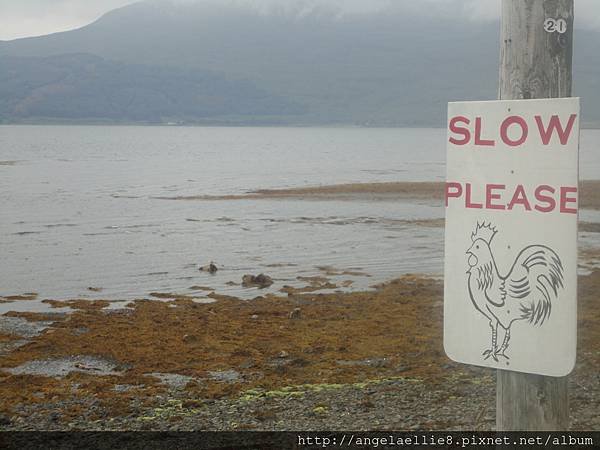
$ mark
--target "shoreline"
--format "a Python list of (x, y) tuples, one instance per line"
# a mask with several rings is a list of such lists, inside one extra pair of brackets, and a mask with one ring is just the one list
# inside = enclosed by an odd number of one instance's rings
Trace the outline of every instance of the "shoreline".
[[(442, 281), (425, 276), (407, 275), (378, 287), (375, 291), (325, 294), (309, 293), (259, 297), (250, 302), (214, 294), (215, 303), (199, 304), (186, 297), (166, 302), (142, 300), (129, 303), (130, 309), (102, 310), (109, 302), (77, 300), (55, 303), (56, 314), (8, 313), (1, 320), (19, 325), (21, 335), (0, 331), (0, 415), (4, 420), (0, 429), (162, 430), (373, 429), (493, 429), (494, 370), (452, 363), (442, 349)], [(574, 394), (585, 399), (572, 406), (574, 429), (599, 429), (600, 398), (589, 394), (600, 389), (598, 347), (600, 343), (600, 312), (596, 306), (596, 294), (600, 288), (600, 269), (580, 278), (578, 363), (571, 378)], [(75, 311), (62, 316), (60, 306), (68, 306)]]
[[(280, 189), (263, 189), (251, 191), (243, 194), (219, 195), (199, 195), (166, 197), (162, 196), (152, 198), (163, 200), (203, 200), (207, 201), (240, 200), (283, 199), (310, 200), (426, 200), (438, 202), (442, 204), (444, 196), (444, 182), (395, 182), (373, 183), (355, 183)], [(600, 180), (582, 180), (579, 185), (580, 195), (580, 209), (587, 209), (600, 210)]]
[[(377, 268), (369, 270), (347, 263), (345, 269), (322, 263), (318, 265), (310, 264), (300, 267), (298, 263), (285, 262), (269, 263), (261, 263), (249, 270), (226, 270), (231, 268), (224, 265), (219, 268), (220, 279), (206, 278), (201, 279), (191, 276), (181, 277), (185, 282), (168, 287), (151, 285), (124, 293), (111, 290), (109, 283), (90, 284), (76, 292), (52, 293), (34, 289), (30, 291), (17, 289), (0, 293), (0, 315), (12, 312), (27, 312), (40, 313), (49, 312), (53, 304), (78, 299), (91, 302), (98, 301), (105, 301), (109, 303), (108, 309), (118, 309), (129, 302), (141, 299), (160, 301), (164, 300), (189, 299), (199, 303), (212, 301), (211, 295), (223, 295), (248, 301), (258, 296), (310, 293), (332, 293), (336, 294), (368, 291), (406, 273), (415, 273), (438, 279), (442, 276), (443, 267), (435, 271), (429, 264), (428, 271), (416, 266), (404, 271), (398, 268), (390, 273), (386, 272), (385, 276), (377, 276)], [(600, 236), (600, 222), (590, 215), (588, 220), (579, 220), (578, 229), (579, 233), (578, 262), (579, 274), (585, 274), (600, 267), (600, 248), (597, 241)], [(423, 231), (434, 230), (438, 233), (445, 225), (445, 218), (431, 218), (427, 219), (385, 219), (385, 224), (391, 226), (411, 226)], [(267, 274), (274, 282), (259, 289), (256, 285), (244, 286), (242, 275), (250, 272)], [(345, 224), (341, 220), (335, 222), (336, 225)], [(198, 266), (193, 263), (194, 273)], [(168, 272), (158, 272), (159, 276)], [(370, 219), (364, 223), (371, 223)]]

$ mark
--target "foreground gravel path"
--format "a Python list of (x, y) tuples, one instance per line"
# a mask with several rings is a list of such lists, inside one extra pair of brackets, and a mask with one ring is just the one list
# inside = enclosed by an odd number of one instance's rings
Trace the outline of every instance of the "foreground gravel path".
[[(462, 367), (440, 382), (432, 383), (414, 379), (397, 379), (348, 385), (311, 385), (268, 391), (253, 390), (237, 399), (213, 400), (191, 400), (183, 389), (173, 389), (159, 399), (159, 406), (148, 408), (138, 405), (129, 416), (86, 421), (86, 413), (76, 422), (61, 423), (60, 411), (64, 404), (48, 402), (24, 407), (22, 413), (26, 413), (27, 419), (21, 417), (14, 420), (4, 417), (0, 429), (5, 430), (180, 430), (436, 430), (493, 430), (495, 423), (495, 379), (493, 371)], [(570, 389), (572, 430), (600, 430), (600, 375), (576, 375), (571, 378)], [(89, 414), (102, 414), (100, 404), (92, 398), (80, 404)]]

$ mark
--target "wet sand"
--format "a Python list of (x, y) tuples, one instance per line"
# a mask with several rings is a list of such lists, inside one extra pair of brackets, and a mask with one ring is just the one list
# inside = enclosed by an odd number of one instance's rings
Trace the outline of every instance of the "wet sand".
[[(454, 364), (444, 354), (442, 343), (442, 282), (427, 277), (406, 275), (371, 292), (321, 294), (311, 293), (261, 297), (248, 301), (212, 294), (213, 304), (199, 304), (188, 298), (163, 301), (140, 300), (130, 303), (128, 309), (113, 311), (102, 310), (109, 302), (77, 300), (53, 303), (57, 312), (66, 304), (76, 312), (63, 316), (28, 313), (10, 313), (10, 320), (44, 321), (46, 329), (25, 339), (4, 329), (0, 335), (0, 344), (21, 341), (0, 357), (0, 413), (13, 429), (111, 429), (301, 429), (380, 428), (408, 427), (437, 429), (454, 428), (473, 429), (475, 414), (486, 419), (476, 426), (487, 430), (493, 426), (490, 409), (493, 404), (493, 371)], [(600, 289), (600, 270), (580, 278), (579, 357), (574, 376), (576, 395), (585, 395), (573, 406), (576, 429), (595, 429), (600, 426), (596, 412), (600, 406), (597, 374), (600, 369), (600, 311), (597, 307), (597, 293)], [(402, 408), (402, 400), (411, 402), (401, 418), (398, 412), (380, 420), (378, 408)], [(357, 417), (351, 424), (329, 411), (338, 408)]]
[[(156, 197), (167, 200), (230, 200), (285, 199), (314, 200), (429, 200), (442, 203), (444, 194), (444, 182), (390, 182), (388, 183), (364, 183), (331, 185), (286, 189), (267, 189), (252, 191), (246, 194), (218, 196), (210, 195), (177, 196), (171, 197)], [(600, 209), (600, 180), (582, 180), (580, 184), (580, 207), (586, 209)]]
[(435, 200), (443, 198), (443, 183), (435, 182), (392, 182), (388, 183), (362, 183), (331, 185), (286, 189), (262, 189), (238, 195), (196, 195), (188, 196), (158, 197), (158, 199), (171, 200), (233, 200), (264, 199), (335, 200), (360, 200), (369, 199), (374, 200), (415, 199)]

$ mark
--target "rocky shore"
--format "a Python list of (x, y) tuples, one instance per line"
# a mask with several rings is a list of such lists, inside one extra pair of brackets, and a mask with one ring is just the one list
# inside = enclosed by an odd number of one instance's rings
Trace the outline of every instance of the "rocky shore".
[[(55, 314), (11, 313), (0, 317), (0, 430), (330, 430), (494, 429), (495, 371), (456, 364), (447, 359), (442, 348), (442, 282), (427, 277), (407, 275), (368, 292), (322, 294), (290, 291), (287, 296), (269, 295), (246, 301), (210, 293), (213, 303), (196, 302), (190, 297), (134, 301), (122, 309), (106, 309), (110, 302), (77, 300), (52, 303)], [(572, 429), (589, 430), (600, 429), (600, 311), (596, 294), (600, 289), (600, 270), (580, 277), (578, 366), (570, 377)], [(74, 313), (62, 312), (67, 305)]]

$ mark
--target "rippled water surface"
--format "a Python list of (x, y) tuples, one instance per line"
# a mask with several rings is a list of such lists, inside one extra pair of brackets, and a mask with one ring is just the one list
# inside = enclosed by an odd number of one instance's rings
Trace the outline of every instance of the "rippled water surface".
[[(445, 129), (244, 128), (57, 126), (4, 126), (0, 128), (0, 246), (1, 296), (35, 291), (43, 298), (94, 298), (125, 299), (148, 296), (150, 292), (173, 292), (200, 296), (204, 292), (190, 287), (201, 286), (248, 298), (281, 289), (283, 285), (305, 286), (295, 277), (324, 274), (323, 266), (335, 269), (332, 280), (349, 289), (362, 289), (405, 272), (441, 273), (443, 228), (417, 226), (410, 221), (443, 217), (443, 209), (433, 202), (409, 203), (394, 201), (240, 200), (218, 201), (174, 201), (155, 198), (197, 195), (241, 194), (254, 189), (360, 182), (444, 180)], [(599, 131), (582, 131), (582, 178), (600, 179)], [(267, 273), (276, 280), (271, 288), (259, 291), (235, 285), (245, 273)], [(199, 266), (214, 260), (221, 270), (214, 275), (198, 272)], [(594, 220), (597, 213), (584, 213)]]

